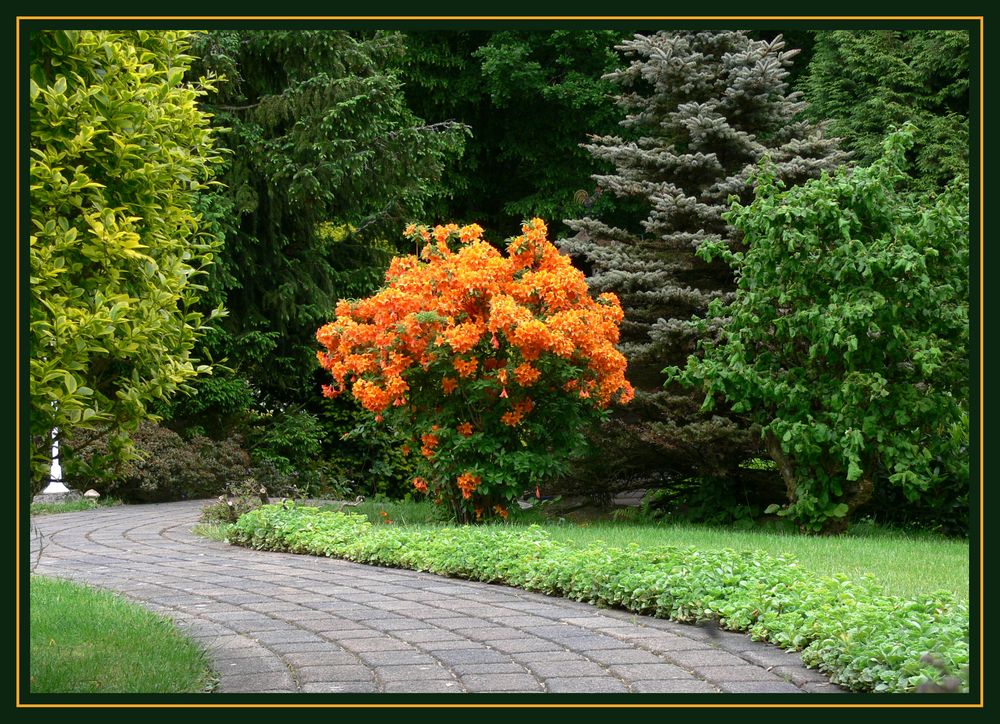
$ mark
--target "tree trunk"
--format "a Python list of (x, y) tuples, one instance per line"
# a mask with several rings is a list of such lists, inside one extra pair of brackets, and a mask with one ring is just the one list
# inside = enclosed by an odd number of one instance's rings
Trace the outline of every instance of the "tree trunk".
[(765, 446), (770, 456), (778, 466), (778, 470), (785, 483), (787, 499), (789, 503), (794, 503), (797, 498), (797, 483), (793, 466), (790, 460), (784, 452), (778, 439), (772, 431), (768, 431), (765, 436)]

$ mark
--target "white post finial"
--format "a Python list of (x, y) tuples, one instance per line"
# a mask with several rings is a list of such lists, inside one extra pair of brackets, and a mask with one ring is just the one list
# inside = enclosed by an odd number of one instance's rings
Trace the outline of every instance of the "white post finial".
[(63, 484), (61, 466), (59, 460), (59, 452), (58, 429), (54, 428), (52, 432), (52, 457), (50, 477), (50, 483), (42, 492), (42, 494), (52, 494), (67, 493), (71, 491)]

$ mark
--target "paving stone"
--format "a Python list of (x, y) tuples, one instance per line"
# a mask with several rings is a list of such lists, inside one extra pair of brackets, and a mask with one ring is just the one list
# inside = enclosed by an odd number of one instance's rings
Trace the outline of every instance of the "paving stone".
[(719, 693), (718, 688), (707, 682), (692, 678), (687, 679), (655, 680), (638, 681), (631, 684), (631, 690), (636, 693)]
[(426, 664), (422, 665), (402, 665), (378, 666), (374, 670), (379, 679), (385, 682), (398, 681), (446, 679), (451, 681), (455, 678), (450, 671), (436, 664)]
[(420, 629), (426, 630), (427, 624), (422, 621), (404, 618), (389, 618), (383, 619), (366, 620), (365, 624), (377, 630), (391, 632)]
[(430, 641), (424, 642), (414, 642), (414, 645), (422, 650), (433, 652), (460, 649), (482, 649), (482, 643), (462, 639), (455, 639), (453, 640)]
[(555, 677), (594, 677), (609, 676), (607, 670), (592, 661), (564, 661), (562, 662), (536, 662), (527, 665), (533, 673), (542, 678)]
[(569, 661), (584, 661), (585, 659), (581, 654), (563, 649), (553, 651), (527, 652), (511, 653), (511, 659), (527, 665), (536, 662)]
[(342, 651), (331, 651), (312, 651), (288, 653), (284, 656), (284, 660), (291, 665), (295, 667), (318, 666), (333, 666), (355, 664), (357, 663), (357, 657), (350, 653)]
[(516, 638), (503, 641), (492, 641), (489, 643), (490, 647), (499, 651), (507, 653), (542, 652), (552, 652), (565, 651), (564, 647), (560, 644), (539, 638), (530, 637), (524, 638)]
[(301, 686), (302, 693), (370, 693), (377, 692), (378, 688), (374, 682), (360, 681), (338, 681), (336, 682), (322, 682), (306, 683)]
[(779, 666), (789, 666), (799, 668), (803, 666), (800, 654), (798, 652), (786, 651), (776, 648), (770, 647), (763, 647), (752, 649), (747, 649), (744, 647), (737, 653), (742, 657), (748, 660), (764, 667)]
[(385, 632), (383, 632), (368, 628), (357, 628), (353, 629), (343, 629), (323, 630), (316, 633), (326, 639), (340, 641), (338, 640), (359, 639), (384, 639), (388, 638)]
[(441, 617), (443, 618), (424, 619), (425, 623), (440, 628), (450, 630), (478, 628), (492, 628), (496, 625), (488, 620), (474, 618), (472, 617)]
[(220, 677), (220, 681), (218, 689), (219, 693), (244, 692), (257, 692), (263, 689), (283, 688), (287, 687), (294, 688), (294, 682), (287, 672), (281, 673), (276, 672), (229, 676)]
[(632, 648), (618, 648), (616, 649), (606, 649), (586, 650), (580, 651), (584, 656), (601, 664), (657, 664), (662, 663), (662, 659), (646, 651)]
[(617, 676), (628, 681), (652, 680), (657, 679), (687, 679), (692, 677), (691, 673), (677, 666), (665, 663), (656, 663), (652, 664), (612, 664), (607, 668)]
[(552, 693), (627, 693), (628, 689), (623, 683), (612, 678), (606, 677), (565, 677), (549, 678), (545, 680), (546, 690)]
[(481, 627), (475, 628), (454, 629), (454, 633), (461, 637), (477, 641), (482, 641), (489, 644), (495, 641), (507, 641), (516, 639), (529, 637), (530, 634), (517, 630), (513, 630), (503, 627)]
[(643, 649), (658, 653), (692, 651), (706, 651), (705, 644), (694, 640), (667, 634), (661, 632), (653, 636), (621, 639)]
[(417, 681), (391, 682), (384, 685), (383, 691), (388, 694), (397, 693), (463, 693), (464, 689), (459, 682), (454, 681), (432, 680), (419, 680)]
[(624, 646), (622, 641), (607, 636), (585, 635), (557, 639), (558, 642), (568, 649), (579, 650), (620, 649)]
[(322, 638), (313, 632), (296, 629), (284, 628), (286, 629), (278, 629), (262, 631), (253, 631), (247, 632), (248, 636), (261, 643), (266, 644), (272, 643), (321, 642)]
[(589, 629), (598, 629), (602, 627), (614, 626), (617, 622), (612, 618), (601, 616), (585, 616), (581, 617), (574, 617), (564, 618), (560, 620), (563, 623)]
[(692, 671), (713, 682), (738, 682), (742, 681), (781, 682), (785, 681), (781, 677), (754, 665), (746, 664), (740, 666), (695, 666)]
[(521, 630), (530, 627), (553, 625), (550, 619), (524, 614), (518, 614), (508, 611), (507, 615), (491, 617), (491, 620), (495, 623), (509, 628)]
[(286, 654), (308, 652), (314, 652), (325, 653), (340, 649), (336, 644), (325, 640), (317, 642), (278, 642), (269, 644), (268, 648), (277, 653), (282, 654)]
[(437, 660), (429, 654), (413, 650), (407, 651), (383, 651), (365, 652), (359, 653), (359, 658), (370, 666), (382, 666), (408, 664), (435, 664)]
[(511, 660), (509, 656), (496, 651), (480, 647), (480, 648), (441, 650), (434, 652), (434, 657), (447, 665), (475, 663), (477, 664), (506, 663)]
[(381, 638), (364, 638), (339, 640), (339, 644), (345, 649), (355, 653), (405, 651), (414, 651), (413, 647), (405, 642), (390, 638), (383, 637)]
[(257, 656), (254, 657), (242, 657), (216, 660), (215, 667), (221, 676), (240, 676), (265, 673), (287, 673), (287, 668), (278, 658), (265, 658)]
[(461, 681), (469, 691), (482, 692), (538, 692), (543, 691), (542, 685), (533, 677), (527, 674), (470, 674), (461, 677)]
[(461, 641), (463, 639), (452, 632), (435, 628), (423, 628), (394, 631), (393, 636), (398, 639), (412, 643), (444, 642), (447, 641)]
[(749, 665), (744, 659), (727, 652), (711, 649), (693, 649), (668, 652), (668, 657), (675, 663), (687, 668), (717, 666), (741, 666), (748, 667)]
[(305, 666), (296, 668), (296, 675), (301, 683), (328, 682), (363, 681), (371, 680), (372, 672), (368, 667), (357, 663), (347, 665), (327, 665)]
[(817, 670), (813, 669), (806, 669), (801, 666), (777, 666), (769, 669), (771, 672), (798, 685), (810, 683), (829, 684), (829, 678), (825, 675)]
[(802, 690), (809, 693), (832, 694), (837, 694), (846, 693), (845, 690), (830, 682), (823, 683), (806, 683), (801, 686)]
[(801, 694), (804, 692), (793, 684), (782, 681), (723, 681), (718, 683), (718, 685), (722, 691), (729, 693), (768, 694)]
[(494, 674), (517, 673), (525, 673), (525, 668), (519, 664), (513, 663), (496, 663), (492, 664), (455, 664), (448, 667), (459, 676), (470, 674)]

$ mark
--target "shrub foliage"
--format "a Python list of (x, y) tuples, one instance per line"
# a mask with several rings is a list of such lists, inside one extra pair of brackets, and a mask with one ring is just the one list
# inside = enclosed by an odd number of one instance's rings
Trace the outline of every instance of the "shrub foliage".
[(219, 161), (207, 115), (195, 105), (208, 86), (182, 82), (190, 62), (187, 33), (170, 31), (65, 31), (42, 31), (31, 36), (30, 51), (30, 372), (33, 487), (48, 473), (50, 434), (54, 427), (84, 445), (86, 432), (97, 430), (123, 443), (138, 422), (151, 416), (148, 407), (152, 401), (166, 398), (209, 367), (196, 365), (191, 353), (205, 325), (205, 316), (194, 309), (200, 290), (197, 279), (217, 248), (217, 239), (204, 231), (194, 210), (196, 194), (211, 179), (213, 164)]
[(968, 494), (969, 259), (968, 186), (954, 185), (936, 197), (907, 191), (906, 152), (913, 142), (912, 126), (888, 137), (882, 159), (869, 167), (840, 172), (783, 192), (766, 165), (758, 180), (755, 200), (747, 206), (736, 203), (727, 219), (746, 236), (747, 252), (733, 252), (720, 243), (702, 246), (705, 258), (723, 257), (739, 274), (738, 290), (732, 304), (713, 303), (709, 315), (730, 319), (720, 341), (706, 341), (704, 358), (690, 357), (683, 379), (706, 390), (705, 409), (722, 399), (761, 425), (766, 445), (787, 486), (787, 506), (781, 511), (811, 530), (836, 530), (884, 484), (898, 486), (911, 501), (950, 483), (958, 495)]
[(419, 455), (414, 487), (449, 507), (460, 521), (507, 515), (507, 503), (544, 478), (565, 470), (566, 456), (581, 448), (583, 428), (614, 400), (628, 401), (633, 390), (624, 377), (625, 359), (615, 348), (622, 311), (614, 294), (590, 298), (584, 276), (547, 240), (545, 223), (538, 218), (524, 224), (522, 234), (509, 240), (506, 256), (480, 238), (480, 226), (410, 226), (405, 233), (424, 245), (420, 255), (394, 259), (387, 273), (387, 287), (371, 298), (338, 304), (336, 320), (318, 330), (317, 338), (326, 350), (317, 355), (336, 380), (324, 393), (334, 397), (347, 389), (369, 411), (410, 435), (410, 449)]

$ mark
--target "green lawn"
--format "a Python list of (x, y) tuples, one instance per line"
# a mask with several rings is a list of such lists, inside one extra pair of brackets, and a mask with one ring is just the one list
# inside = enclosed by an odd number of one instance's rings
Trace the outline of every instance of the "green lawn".
[(97, 501), (93, 501), (88, 499), (83, 499), (58, 503), (31, 503), (30, 508), (30, 515), (34, 516), (54, 514), (70, 512), (76, 512), (94, 509), (100, 507), (109, 507), (122, 505), (122, 501), (114, 498), (102, 498)]
[(878, 529), (833, 537), (819, 537), (728, 529), (705, 526), (673, 524), (656, 525), (592, 523), (584, 526), (550, 525), (545, 528), (553, 538), (568, 544), (583, 546), (603, 539), (609, 546), (622, 547), (634, 544), (644, 547), (659, 545), (693, 546), (705, 550), (728, 548), (736, 550), (763, 550), (774, 555), (782, 554), (796, 556), (805, 568), (824, 575), (843, 573), (855, 579), (870, 573), (888, 594), (909, 597), (938, 590), (947, 590), (967, 601), (969, 593), (969, 547), (968, 542), (942, 538), (911, 536), (883, 529)]
[(194, 693), (209, 691), (215, 683), (206, 659), (194, 642), (181, 635), (169, 621), (114, 594), (55, 579), (33, 576), (30, 582), (30, 689), (32, 693)]
[[(919, 535), (866, 525), (854, 525), (846, 535), (823, 537), (677, 523), (595, 522), (579, 524), (546, 520), (533, 511), (519, 512), (512, 519), (514, 525), (542, 524), (551, 537), (563, 543), (582, 547), (599, 540), (613, 547), (670, 545), (695, 547), (705, 550), (729, 548), (736, 550), (762, 550), (772, 554), (795, 555), (806, 568), (823, 575), (842, 573), (855, 579), (871, 573), (888, 594), (909, 597), (938, 590), (947, 590), (967, 601), (969, 593), (969, 545), (967, 541), (931, 535)], [(434, 506), (428, 502), (367, 501), (357, 506), (344, 506), (345, 511), (366, 514), (373, 523), (380, 524), (387, 518), (395, 525), (432, 525)]]

